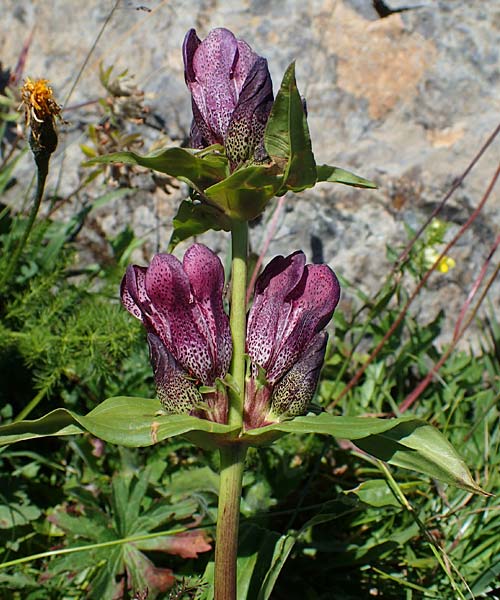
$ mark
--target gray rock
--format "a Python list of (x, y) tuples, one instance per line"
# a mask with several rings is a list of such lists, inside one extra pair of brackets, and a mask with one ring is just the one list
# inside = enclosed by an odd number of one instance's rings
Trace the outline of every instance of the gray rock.
[[(415, 7), (380, 19), (369, 0), (245, 0), (230, 2), (192, 0), (173, 3), (156, 0), (145, 3), (146, 11), (134, 2), (119, 2), (70, 99), (65, 116), (70, 124), (63, 133), (49, 184), (54, 188), (62, 166), (59, 194), (70, 194), (78, 184), (82, 123), (92, 121), (93, 107), (69, 109), (103, 95), (98, 79), (99, 62), (132, 72), (153, 113), (163, 120), (170, 139), (179, 140), (185, 136), (190, 124), (190, 99), (184, 83), (180, 48), (185, 31), (194, 26), (202, 38), (214, 26), (227, 26), (268, 59), (276, 91), (285, 67), (296, 58), (299, 87), (308, 100), (309, 122), (317, 161), (338, 165), (378, 181), (379, 189), (371, 192), (324, 184), (312, 191), (286, 198), (287, 209), (269, 249), (269, 255), (304, 248), (310, 257), (319, 255), (367, 293), (375, 292), (387, 272), (386, 245), (396, 246), (406, 241), (405, 222), (418, 229), (497, 124), (500, 111), (500, 8), (496, 2), (440, 1), (386, 1), (390, 10)], [(50, 79), (60, 99), (65, 99), (114, 2), (61, 0), (36, 3), (25, 0), (0, 0), (2, 62), (14, 66), (24, 40), (35, 27), (25, 74)], [(498, 231), (500, 201), (497, 193), (488, 203), (481, 217), (451, 254), (458, 264), (448, 275), (435, 275), (417, 307), (425, 321), (445, 306), (448, 316), (447, 341), (457, 315)], [(131, 222), (138, 235), (152, 234), (140, 257), (144, 260), (159, 245), (164, 248), (169, 236), (168, 223), (182, 195), (183, 187), (172, 194), (146, 192), (151, 180), (144, 174), (141, 193), (103, 207), (94, 217), (106, 232), (116, 232)], [(500, 143), (498, 139), (447, 205), (443, 218), (450, 223), (449, 235), (454, 235), (478, 203), (498, 163)], [(222, 250), (228, 243), (223, 233), (203, 236)], [(252, 229), (255, 250), (263, 242), (264, 225)], [(498, 311), (500, 286), (498, 281), (489, 295)], [(158, 133), (149, 129), (144, 134), (151, 145)], [(91, 196), (101, 193), (96, 185), (85, 192)], [(347, 291), (343, 301), (346, 307), (351, 303)]]

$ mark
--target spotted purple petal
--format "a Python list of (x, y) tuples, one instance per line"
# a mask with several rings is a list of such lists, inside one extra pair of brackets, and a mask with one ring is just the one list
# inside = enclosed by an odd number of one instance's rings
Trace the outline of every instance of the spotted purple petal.
[(186, 34), (183, 45), (183, 52), (185, 79), (192, 97), (193, 123), (191, 127), (191, 146), (196, 147), (203, 147), (216, 143), (224, 145), (232, 168), (254, 156), (258, 160), (263, 160), (266, 156), (263, 142), (264, 130), (273, 103), (272, 84), (266, 60), (258, 56), (245, 41), (238, 40), (228, 29), (218, 28), (211, 31), (202, 42), (193, 28)]
[(222, 300), (224, 277), (222, 265), (217, 256), (203, 245), (195, 244), (187, 251), (183, 265), (175, 256), (168, 254), (156, 255), (148, 268), (129, 266), (121, 286), (121, 298), (126, 309), (143, 322), (148, 332), (156, 335), (183, 370), (200, 384), (212, 385), (216, 378), (224, 377), (228, 369), (232, 351), (232, 345), (228, 319), (223, 309)]
[(202, 396), (192, 381), (186, 375), (172, 355), (166, 348), (161, 341), (156, 335), (150, 333), (147, 337), (150, 351), (150, 358), (153, 370), (157, 393), (159, 399), (163, 407), (168, 413), (177, 414), (188, 414), (197, 408), (202, 402)]
[[(253, 304), (249, 316), (247, 330), (247, 351), (253, 363), (251, 375), (247, 382), (244, 421), (247, 427), (257, 427), (270, 422), (303, 414), (315, 391), (326, 347), (327, 334), (322, 331), (330, 319), (339, 300), (340, 290), (338, 281), (332, 270), (326, 265), (306, 265), (304, 253), (297, 252), (287, 257), (279, 256), (271, 261), (256, 282)], [(265, 370), (265, 380), (261, 382), (256, 365)]]
[(267, 155), (264, 146), (264, 132), (273, 103), (272, 85), (266, 59), (258, 58), (254, 63), (245, 80), (235, 108), (231, 116), (225, 142), (226, 153), (233, 168), (255, 155), (256, 160), (263, 160)]
[(211, 31), (207, 37), (196, 49), (192, 57), (191, 63), (187, 65), (186, 70), (189, 74), (194, 73), (195, 78), (188, 81), (188, 86), (191, 92), (193, 100), (213, 135), (213, 142), (223, 143), (229, 124), (231, 116), (237, 101), (237, 93), (232, 79), (236, 62), (238, 57), (238, 46), (237, 41), (233, 34), (226, 29), (220, 28)]
[(131, 314), (146, 324), (144, 313), (147, 309), (149, 301), (145, 293), (144, 283), (146, 268), (132, 265), (127, 268), (126, 274), (121, 283), (120, 291), (122, 304)]
[(253, 304), (249, 314), (247, 329), (247, 352), (254, 361), (266, 370), (270, 367), (270, 362), (273, 356), (278, 333), (283, 327), (291, 307), (289, 302), (285, 301), (287, 297), (301, 281), (305, 267), (305, 255), (301, 252), (296, 252), (287, 257), (279, 256), (273, 259), (256, 281)]
[(340, 297), (340, 286), (334, 272), (326, 265), (306, 265), (301, 281), (287, 298), (284, 306), (286, 319), (281, 319), (278, 330), (273, 355), (272, 365), (267, 369), (267, 377), (270, 382), (275, 382), (287, 371), (301, 353), (310, 343), (315, 334), (325, 327), (332, 315)]
[(200, 310), (193, 298), (188, 277), (178, 259), (172, 255), (166, 254), (158, 254), (153, 259), (146, 273), (145, 283), (146, 291), (157, 311), (157, 319), (155, 323), (155, 328), (166, 345), (176, 359), (191, 376), (206, 384), (211, 384), (213, 380), (213, 356), (203, 331), (198, 326), (201, 320)]
[(187, 33), (184, 39), (182, 50), (183, 56), (185, 81), (188, 86), (196, 81), (196, 75), (193, 66), (193, 59), (195, 52), (200, 45), (202, 41), (198, 38), (195, 29), (191, 28)]
[(273, 392), (271, 400), (271, 410), (269, 416), (270, 420), (294, 417), (304, 414), (314, 395), (316, 389), (324, 359), (328, 336), (326, 332), (321, 332), (315, 336), (309, 346), (290, 369), (275, 386)]
[(214, 368), (214, 377), (227, 372), (230, 363), (232, 352), (232, 344), (228, 318), (223, 308), (222, 295), (224, 284), (224, 272), (222, 264), (219, 258), (205, 246), (198, 244), (194, 244), (186, 251), (183, 262), (183, 267), (189, 279), (194, 297), (199, 311), (193, 311), (193, 317), (198, 320), (197, 325), (198, 329), (203, 332), (211, 351)]

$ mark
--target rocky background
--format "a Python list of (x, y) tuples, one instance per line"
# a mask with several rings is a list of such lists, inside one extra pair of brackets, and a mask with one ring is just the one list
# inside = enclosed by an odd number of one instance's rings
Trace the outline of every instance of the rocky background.
[[(60, 102), (65, 101), (102, 27), (107, 24), (66, 104), (59, 149), (53, 163), (49, 187), (62, 197), (74, 193), (82, 178), (80, 143), (86, 142), (85, 127), (95, 119), (95, 100), (104, 95), (99, 80), (99, 62), (134, 75), (136, 85), (144, 91), (149, 113), (141, 132), (146, 141), (144, 151), (159, 143), (182, 142), (190, 126), (190, 100), (183, 78), (181, 44), (186, 31), (194, 26), (202, 39), (212, 27), (226, 26), (268, 60), (276, 92), (287, 64), (296, 59), (299, 89), (307, 99), (311, 134), (317, 162), (338, 165), (375, 180), (380, 188), (374, 191), (322, 185), (308, 192), (288, 197), (268, 255), (304, 248), (310, 259), (328, 261), (336, 271), (369, 293), (378, 289), (388, 268), (386, 245), (401, 246), (407, 239), (404, 223), (418, 229), (499, 123), (500, 107), (500, 3), (491, 1), (450, 0), (378, 1), (361, 0), (144, 0), (144, 5), (134, 1), (96, 0), (0, 0), (0, 58), (5, 66), (15, 66), (24, 42), (33, 33), (24, 75), (49, 79)], [(144, 263), (157, 248), (165, 249), (170, 235), (168, 223), (186, 189), (160, 185), (147, 172), (132, 182), (138, 191), (92, 212), (88, 227), (80, 234), (83, 254), (91, 248), (94, 232), (117, 233), (130, 223), (138, 236), (147, 236), (148, 241), (134, 258)], [(443, 307), (448, 310), (448, 332), (499, 230), (500, 197), (497, 188), (474, 225), (451, 252), (457, 266), (447, 274), (435, 274), (417, 309), (425, 321)], [(500, 160), (500, 138), (492, 146), (450, 200), (439, 217), (451, 224), (447, 236), (452, 237), (480, 200)], [(91, 196), (103, 195), (102, 184), (95, 182), (64, 207), (69, 215)], [(253, 229), (253, 245), (258, 251), (265, 236), (265, 221)], [(222, 252), (228, 246), (223, 233), (207, 237)], [(500, 312), (500, 283), (490, 293), (495, 311)], [(30, 157), (16, 172), (18, 179), (30, 176)], [(12, 189), (8, 201), (18, 202), (19, 190)], [(348, 292), (343, 298), (344, 310), (353, 302)]]

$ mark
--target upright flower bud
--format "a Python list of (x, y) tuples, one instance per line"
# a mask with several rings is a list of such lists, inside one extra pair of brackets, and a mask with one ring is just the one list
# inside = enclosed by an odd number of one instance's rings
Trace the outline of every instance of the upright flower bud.
[(331, 318), (340, 296), (340, 287), (334, 272), (326, 265), (306, 265), (303, 252), (296, 252), (287, 257), (279, 256), (273, 259), (257, 280), (253, 304), (249, 314), (247, 330), (247, 351), (252, 361), (251, 377), (247, 382), (244, 415), (246, 429), (250, 429), (303, 414), (314, 394), (323, 362), (328, 335), (322, 330)]
[(251, 159), (262, 161), (267, 157), (263, 142), (265, 128), (273, 103), (272, 84), (266, 60), (255, 53), (246, 42), (236, 39), (232, 32), (223, 28), (218, 28), (211, 31), (205, 40), (201, 41), (193, 28), (188, 32), (184, 40), (183, 49), (185, 79), (192, 96), (193, 120), (191, 130), (191, 143), (193, 147), (201, 148), (214, 144), (223, 144), (232, 169)]
[[(129, 266), (121, 285), (121, 299), (124, 306), (131, 314), (142, 321), (148, 332), (148, 342), (158, 396), (165, 409), (171, 413), (187, 413), (225, 424), (227, 417), (227, 397), (215, 380), (224, 378), (228, 370), (232, 352), (232, 343), (228, 318), (224, 311), (222, 299), (224, 280), (223, 268), (220, 260), (211, 250), (200, 244), (194, 244), (186, 252), (182, 263), (171, 254), (159, 254), (154, 257), (149, 267)], [(212, 391), (200, 391), (200, 387), (214, 387)]]

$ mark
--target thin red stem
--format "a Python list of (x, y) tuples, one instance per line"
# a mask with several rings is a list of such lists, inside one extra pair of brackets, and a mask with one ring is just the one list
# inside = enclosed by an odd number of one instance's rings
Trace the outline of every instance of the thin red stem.
[(269, 226), (267, 230), (265, 240), (252, 274), (247, 290), (246, 297), (246, 303), (248, 304), (252, 295), (257, 278), (265, 256), (267, 253), (270, 243), (273, 238), (276, 231), (280, 214), (284, 206), (285, 196), (281, 196), (279, 199)]
[(425, 274), (409, 298), (396, 319), (366, 361), (355, 374), (338, 396), (327, 408), (333, 408), (358, 382), (368, 367), (378, 355), (387, 341), (392, 335), (404, 318), (411, 305), (441, 261), (449, 251), (456, 243), (479, 215), (482, 209), (486, 203), (493, 189), (500, 174), (500, 166), (499, 166), (490, 182), (486, 191), (479, 204), (459, 231), (447, 245), (431, 267)]

